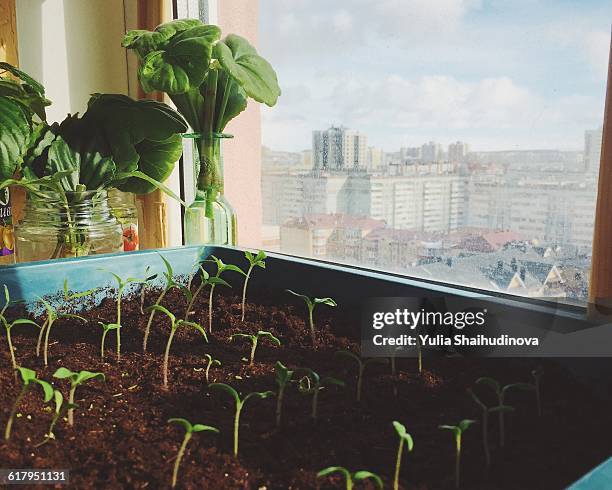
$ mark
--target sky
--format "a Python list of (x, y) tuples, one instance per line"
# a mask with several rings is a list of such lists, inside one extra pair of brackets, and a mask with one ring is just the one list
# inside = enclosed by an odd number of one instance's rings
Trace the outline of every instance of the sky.
[(277, 150), (300, 151), (311, 147), (312, 131), (340, 124), (367, 134), (368, 144), (392, 152), (403, 146), (418, 146), (431, 140), (444, 144), (459, 140), (469, 143), (473, 150), (551, 149), (582, 150), (584, 130), (602, 127), (612, 15), (612, 0), (260, 0), (260, 54), (270, 61), (277, 72), (283, 94), (274, 108), (263, 107), (263, 144)]

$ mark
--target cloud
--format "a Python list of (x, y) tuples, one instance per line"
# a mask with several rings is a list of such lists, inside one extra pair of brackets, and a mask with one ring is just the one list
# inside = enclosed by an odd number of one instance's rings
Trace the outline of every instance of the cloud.
[(607, 73), (607, 67), (609, 58), (610, 46), (610, 33), (601, 31), (593, 31), (587, 33), (584, 42), (584, 48), (586, 57), (588, 60), (595, 75), (601, 77), (606, 77)]

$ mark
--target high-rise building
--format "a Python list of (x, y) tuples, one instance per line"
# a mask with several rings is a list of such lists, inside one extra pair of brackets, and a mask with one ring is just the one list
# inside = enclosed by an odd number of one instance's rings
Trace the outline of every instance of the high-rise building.
[(365, 168), (367, 165), (367, 136), (356, 131), (348, 129), (344, 127), (335, 127), (333, 126), (326, 130), (317, 130), (313, 131), (313, 142), (312, 146), (313, 164), (313, 169), (328, 170), (345, 170), (357, 168)]
[(448, 159), (450, 162), (457, 163), (464, 161), (469, 151), (469, 147), (466, 143), (459, 141), (455, 143), (451, 143), (448, 147)]
[(584, 162), (585, 170), (589, 173), (598, 174), (601, 156), (601, 151), (603, 135), (603, 128), (593, 130), (586, 130), (584, 137)]
[(421, 150), (421, 158), (423, 162), (436, 162), (444, 158), (444, 153), (441, 145), (432, 141), (429, 142), (422, 145)]

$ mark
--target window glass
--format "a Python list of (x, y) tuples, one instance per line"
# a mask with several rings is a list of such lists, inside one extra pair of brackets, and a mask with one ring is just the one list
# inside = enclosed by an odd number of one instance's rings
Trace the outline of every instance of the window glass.
[(535, 297), (555, 297), (570, 302), (584, 302), (587, 296), (601, 142), (612, 7), (609, 0), (575, 1), (381, 0), (377, 2), (362, 0), (260, 0), (260, 50), (277, 70), (283, 93), (276, 107), (263, 110), (262, 189), (264, 242), (271, 249), (485, 289)]

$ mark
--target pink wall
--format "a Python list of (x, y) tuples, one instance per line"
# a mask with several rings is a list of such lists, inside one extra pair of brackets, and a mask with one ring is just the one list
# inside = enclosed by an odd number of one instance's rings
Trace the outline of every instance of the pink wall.
[[(234, 140), (224, 140), (224, 149), (225, 188), (228, 200), (233, 206), (238, 216), (238, 245), (257, 248), (261, 246), (262, 209), (261, 190), (261, 121), (259, 104), (250, 101), (248, 108), (228, 125), (225, 131), (235, 136)], [(236, 33), (248, 39), (256, 47), (258, 43), (258, 0), (218, 0), (218, 20), (223, 33)]]

